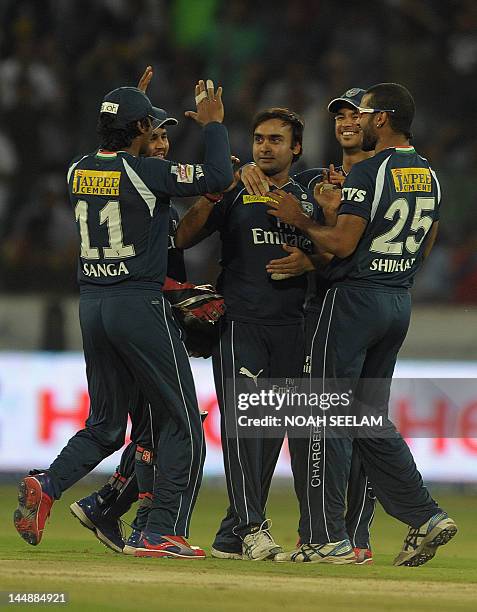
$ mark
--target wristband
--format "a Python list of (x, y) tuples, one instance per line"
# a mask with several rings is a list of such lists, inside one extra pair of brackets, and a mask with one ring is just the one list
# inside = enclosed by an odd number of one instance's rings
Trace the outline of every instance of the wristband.
[(206, 193), (202, 195), (211, 202), (213, 203), (217, 203), (221, 201), (223, 198), (223, 193), (217, 194)]

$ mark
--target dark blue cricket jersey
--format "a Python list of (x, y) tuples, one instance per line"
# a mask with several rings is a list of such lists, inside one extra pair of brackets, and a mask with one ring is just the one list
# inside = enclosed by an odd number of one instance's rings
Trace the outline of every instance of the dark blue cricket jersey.
[[(316, 184), (322, 181), (324, 176), (328, 169), (326, 168), (312, 168), (300, 172), (294, 175), (293, 174), (293, 179), (297, 182), (303, 187), (313, 193), (314, 188)], [(335, 169), (338, 171), (343, 168), (339, 167)]]
[[(298, 247), (308, 253), (312, 252), (312, 244), (309, 238), (295, 228), (267, 214), (267, 196), (248, 195), (244, 185), (240, 182), (232, 192), (225, 194), (224, 199), (214, 206), (206, 225), (209, 230), (219, 230), (222, 242), (221, 262), (222, 270), (218, 280), (217, 287), (224, 297), (227, 308), (227, 317), (234, 320), (273, 325), (285, 324), (301, 321), (303, 316), (303, 305), (307, 283), (306, 275), (283, 280), (272, 280), (266, 269), (266, 264), (271, 260), (287, 256), (281, 245), (286, 244)], [(291, 179), (282, 189), (295, 195), (301, 202), (305, 212), (316, 219), (317, 207), (312, 195)]]
[[(323, 300), (327, 290), (331, 286), (331, 282), (327, 278), (327, 267), (321, 268), (315, 272), (308, 272), (308, 288), (305, 303), (305, 312), (313, 311), (314, 312), (320, 312), (322, 307)], [(296, 174), (293, 177), (296, 182), (313, 193), (315, 186), (322, 180), (329, 168), (311, 168)], [(318, 205), (319, 216), (318, 214), (318, 222), (324, 223), (324, 217)], [(342, 171), (342, 166), (337, 166), (336, 171)]]
[(329, 278), (335, 282), (339, 281), (373, 287), (409, 288), (423, 260), (425, 239), (434, 221), (439, 219), (441, 192), (438, 180), (427, 160), (416, 153), (414, 146), (386, 148), (371, 158), (355, 164), (346, 179), (342, 191), (342, 203), (338, 214), (350, 214), (359, 216), (369, 222), (355, 252), (349, 257), (342, 259), (335, 257), (327, 268)]
[(178, 249), (175, 245), (175, 236), (179, 220), (179, 214), (173, 205), (171, 205), (170, 210), (168, 241), (168, 252), (167, 275), (169, 277), (180, 282), (186, 282), (186, 273), (183, 249)]
[(206, 149), (204, 164), (182, 164), (151, 157), (135, 157), (124, 151), (112, 152), (99, 151), (85, 156), (71, 165), (68, 172), (68, 184), (70, 199), (74, 210), (81, 242), (78, 279), (82, 288), (94, 286), (100, 287), (123, 286), (132, 282), (161, 289), (167, 269), (170, 204), (170, 196), (191, 196), (209, 192), (223, 191), (233, 180), (233, 176), (227, 130), (222, 124), (214, 122), (207, 125), (204, 130)]

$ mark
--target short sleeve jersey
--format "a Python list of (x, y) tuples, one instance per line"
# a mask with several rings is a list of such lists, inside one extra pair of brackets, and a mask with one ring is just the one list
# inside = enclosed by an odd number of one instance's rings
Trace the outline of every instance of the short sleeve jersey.
[(331, 280), (353, 282), (374, 286), (408, 288), (412, 285), (414, 277), (422, 262), (425, 240), (434, 221), (439, 219), (441, 192), (437, 177), (426, 159), (417, 154), (413, 147), (397, 147), (383, 150), (373, 157), (355, 164), (345, 181), (342, 191), (342, 202), (338, 214), (349, 214), (359, 216), (367, 221), (367, 226), (355, 252), (349, 257), (342, 259), (335, 257), (327, 268)]
[[(233, 191), (226, 194), (221, 202), (215, 205), (207, 223), (207, 229), (219, 231), (222, 243), (221, 260), (222, 270), (217, 283), (218, 290), (224, 295), (227, 312), (227, 317), (231, 319), (271, 325), (286, 324), (301, 321), (303, 316), (303, 305), (307, 284), (306, 275), (282, 280), (273, 280), (266, 270), (266, 265), (270, 260), (284, 257), (288, 255), (283, 249), (284, 244), (298, 247), (307, 253), (312, 253), (312, 242), (293, 226), (284, 223), (267, 213), (267, 196), (248, 195), (243, 184), (239, 183)], [(316, 219), (317, 206), (311, 193), (301, 187), (291, 179), (282, 189), (295, 195), (300, 201), (305, 213)]]
[(204, 128), (206, 147), (206, 162), (202, 164), (186, 165), (156, 158), (136, 157), (124, 151), (112, 152), (99, 151), (81, 158), (70, 166), (67, 179), (70, 199), (74, 212), (81, 243), (78, 273), (78, 280), (81, 286), (117, 286), (125, 282), (154, 283), (161, 287), (167, 270), (170, 205), (170, 196), (189, 196), (224, 190), (233, 178), (227, 131), (223, 125), (213, 122)]

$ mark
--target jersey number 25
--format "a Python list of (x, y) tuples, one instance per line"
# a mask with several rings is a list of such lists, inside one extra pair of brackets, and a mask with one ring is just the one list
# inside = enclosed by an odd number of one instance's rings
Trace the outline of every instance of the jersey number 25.
[[(417, 197), (416, 200), (414, 214), (411, 222), (410, 229), (412, 233), (407, 236), (405, 240), (399, 241), (393, 240), (399, 237), (405, 225), (409, 215), (410, 209), (408, 201), (404, 198), (400, 198), (393, 201), (384, 215), (384, 218), (392, 221), (397, 216), (396, 222), (388, 231), (373, 240), (370, 247), (370, 251), (384, 254), (401, 255), (403, 251), (403, 244), (407, 251), (414, 254), (418, 251), (433, 223), (433, 217), (422, 213), (435, 210), (435, 197)], [(417, 237), (418, 230), (422, 230), (421, 236)]]

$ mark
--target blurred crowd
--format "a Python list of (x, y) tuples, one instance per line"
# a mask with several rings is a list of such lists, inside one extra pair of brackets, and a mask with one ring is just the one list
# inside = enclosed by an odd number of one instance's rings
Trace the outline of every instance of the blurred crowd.
[[(194, 108), (193, 86), (198, 78), (210, 78), (223, 85), (226, 115), (233, 151), (244, 162), (250, 159), (250, 121), (256, 110), (269, 106), (289, 106), (305, 118), (304, 154), (296, 170), (340, 162), (340, 152), (334, 140), (332, 119), (325, 109), (329, 100), (352, 87), (366, 87), (385, 80), (405, 84), (414, 95), (418, 108), (413, 142), (439, 173), (444, 191), (441, 234), (432, 256), (423, 271), (414, 292), (416, 300), (477, 303), (477, 220), (474, 210), (477, 187), (477, 141), (475, 137), (475, 109), (477, 105), (477, 2), (473, 0), (371, 0), (365, 4), (351, 0), (261, 0), (7, 0), (0, 0), (0, 232), (0, 288), (5, 292), (75, 292), (76, 229), (66, 196), (65, 173), (69, 160), (96, 147), (95, 128), (100, 101), (106, 92), (120, 85), (134, 85), (148, 63), (156, 70), (148, 92), (154, 104), (164, 107), (181, 122), (170, 130), (171, 158), (183, 161), (201, 160), (201, 132), (182, 112)], [(187, 259), (191, 280), (213, 281), (217, 270), (217, 241), (211, 240), (191, 251)]]

